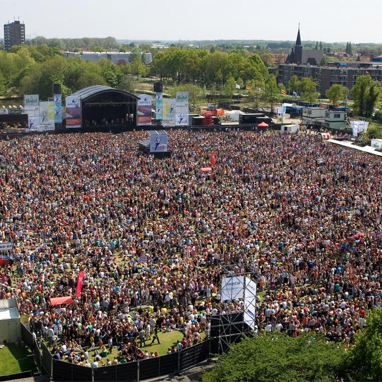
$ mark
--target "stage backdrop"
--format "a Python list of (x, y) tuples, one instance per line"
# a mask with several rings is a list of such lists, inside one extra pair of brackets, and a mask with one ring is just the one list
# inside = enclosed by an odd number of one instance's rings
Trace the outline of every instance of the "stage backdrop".
[(144, 94), (140, 94), (142, 95), (138, 95), (139, 98), (137, 106), (138, 106), (137, 122), (137, 126), (147, 125), (151, 125), (152, 115), (152, 96)]
[(81, 101), (79, 97), (73, 96), (69, 96), (67, 97), (66, 98), (66, 128), (81, 128)]

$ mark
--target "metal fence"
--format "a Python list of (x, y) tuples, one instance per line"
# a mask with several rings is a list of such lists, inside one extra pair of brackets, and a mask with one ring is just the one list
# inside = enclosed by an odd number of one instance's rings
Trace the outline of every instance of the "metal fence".
[(32, 349), (34, 349), (35, 342), (34, 338), (32, 334), (22, 322), (21, 324), (21, 336), (22, 340), (26, 345)]
[(81, 366), (74, 365), (66, 362), (53, 360), (53, 377), (54, 381), (67, 381), (72, 382), (76, 381), (109, 382), (132, 382), (145, 380), (182, 372), (209, 358), (211, 338), (202, 343), (180, 351), (177, 353), (169, 354), (164, 356), (123, 364), (101, 367), (93, 369)]
[(178, 374), (208, 359), (212, 353), (219, 353), (219, 338), (212, 338), (194, 346), (182, 350), (178, 352), (159, 357), (138, 361), (115, 365), (96, 368), (92, 368), (81, 366), (58, 360), (54, 360), (52, 354), (43, 342), (39, 347), (32, 334), (24, 325), (21, 325), (22, 329), (22, 338), (25, 343), (34, 350), (35, 359), (41, 370), (46, 372), (53, 381), (67, 381), (72, 382), (76, 381), (109, 382), (134, 382), (164, 376), (171, 374)]
[(41, 348), (41, 366), (50, 377), (52, 374), (53, 362), (53, 358), (51, 353), (47, 347), (44, 343), (42, 343)]

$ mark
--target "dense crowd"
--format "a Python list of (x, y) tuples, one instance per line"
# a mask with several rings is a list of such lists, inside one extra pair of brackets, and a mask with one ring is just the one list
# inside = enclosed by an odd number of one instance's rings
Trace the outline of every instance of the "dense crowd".
[[(183, 339), (169, 349), (170, 353), (201, 342), (210, 329), (210, 316), (239, 309), (241, 302), (220, 302), (220, 286), (223, 266), (230, 265), (235, 272), (252, 274), (259, 288), (255, 332), (278, 330), (295, 337), (302, 331), (324, 332), (330, 340), (352, 342), (356, 332), (366, 324), (366, 310), (381, 306), (381, 263), (382, 167), (378, 158), (320, 141), (313, 134), (287, 135), (232, 131), (215, 133), (176, 131), (169, 133), (172, 158), (156, 159), (136, 151), (137, 144), (147, 133), (135, 132), (118, 135), (96, 133), (47, 136), (31, 136), (0, 143), (0, 242), (13, 241), (12, 264), (1, 269), (0, 298), (16, 297), (21, 314), (28, 315), (30, 327), (37, 337), (44, 336), (49, 340), (56, 358), (89, 366), (89, 351), (95, 349), (102, 365), (158, 356), (144, 350), (144, 346), (161, 339), (162, 333), (177, 330), (183, 333)], [(65, 306), (51, 306), (50, 297), (74, 296), (74, 302)], [(75, 298), (79, 270), (84, 270), (85, 278), (80, 298)], [(202, 172), (201, 168), (209, 166), (212, 153), (217, 159), (212, 172)], [(108, 359), (114, 345), (120, 352), (115, 360)]]

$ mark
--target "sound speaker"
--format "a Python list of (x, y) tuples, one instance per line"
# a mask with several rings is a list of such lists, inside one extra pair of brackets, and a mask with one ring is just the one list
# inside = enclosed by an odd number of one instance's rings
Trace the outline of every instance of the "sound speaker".
[(53, 95), (57, 94), (61, 94), (61, 84), (53, 84), (52, 89)]
[(161, 82), (157, 82), (155, 83), (154, 84), (154, 92), (159, 93), (163, 92), (163, 83)]

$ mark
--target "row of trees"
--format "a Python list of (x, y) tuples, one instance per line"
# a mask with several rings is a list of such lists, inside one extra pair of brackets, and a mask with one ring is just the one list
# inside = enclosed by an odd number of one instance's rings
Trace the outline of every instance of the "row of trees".
[[(326, 97), (335, 105), (345, 101), (350, 94), (353, 101), (353, 114), (359, 117), (367, 118), (371, 118), (380, 99), (382, 94), (381, 88), (381, 84), (368, 75), (358, 77), (355, 86), (350, 90), (344, 86), (337, 84), (332, 85), (326, 92)], [(290, 94), (299, 94), (303, 99), (312, 103), (318, 100), (319, 94), (316, 89), (317, 89), (318, 84), (310, 77), (299, 80), (297, 76), (293, 76), (289, 82), (287, 87)]]
[[(50, 97), (53, 82), (62, 84), (63, 95), (67, 95), (79, 89), (96, 84), (102, 84), (126, 90), (132, 91), (132, 76), (138, 78), (149, 74), (149, 68), (142, 62), (139, 48), (133, 48), (133, 61), (127, 64), (123, 62), (116, 65), (105, 59), (94, 62), (84, 61), (77, 57), (72, 57), (65, 59), (57, 48), (50, 48), (45, 45), (39, 45), (31, 46), (24, 45), (13, 47), (10, 52), (0, 51), (0, 95), (9, 94), (13, 95), (34, 94), (40, 94), (42, 99)], [(171, 82), (184, 87), (195, 95), (195, 101), (208, 92), (224, 94), (229, 100), (236, 91), (238, 85), (247, 92), (250, 100), (257, 106), (261, 103), (273, 104), (281, 92), (277, 85), (275, 76), (270, 74), (266, 66), (259, 55), (250, 55), (242, 50), (230, 53), (216, 52), (200, 49), (184, 49), (173, 47), (157, 54), (151, 66), (151, 74), (158, 75), (166, 82)]]
[(45, 45), (51, 48), (57, 48), (61, 50), (68, 50), (72, 51), (77, 50), (103, 50), (101, 51), (119, 49), (121, 46), (114, 37), (98, 38), (90, 38), (86, 37), (82, 38), (75, 38), (71, 39), (65, 38), (54, 38), (48, 39), (42, 36), (37, 36), (37, 37), (26, 41), (26, 44), (32, 46), (38, 46)]
[[(151, 44), (146, 42), (141, 44), (137, 43), (124, 44), (118, 41), (114, 37), (98, 38), (87, 37), (70, 39), (66, 38), (46, 38), (41, 35), (31, 40), (27, 40), (26, 44), (37, 46), (42, 45), (63, 50), (78, 50), (76, 49), (97, 50), (100, 48), (104, 50), (124, 49), (140, 45), (146, 45), (146, 50), (150, 48)], [(187, 42), (200, 47), (205, 48), (215, 47), (217, 50), (229, 52), (237, 49), (244, 48), (251, 52), (257, 52), (270, 50), (275, 51), (282, 51), (286, 52), (294, 46), (294, 41), (276, 41), (254, 40), (218, 40), (210, 41), (207, 40), (203, 41), (193, 41)], [(378, 44), (354, 44), (347, 42), (345, 46), (343, 43), (327, 43), (308, 41), (304, 41), (304, 47), (308, 49), (319, 49), (327, 52), (344, 51), (351, 55), (355, 51), (364, 54), (373, 53), (377, 55), (382, 54), (382, 45)], [(175, 45), (184, 45), (186, 42), (180, 42)]]
[[(115, 65), (103, 58), (97, 62), (82, 61), (79, 57), (64, 58), (58, 48), (50, 48), (45, 45), (12, 47), (10, 52), (0, 51), (0, 94), (20, 95), (38, 93), (43, 99), (51, 96), (51, 87), (53, 83), (61, 83), (64, 96), (87, 86), (102, 84), (133, 92), (132, 76), (138, 78), (149, 74), (149, 69), (142, 61), (141, 49), (133, 47), (133, 62)], [(151, 74), (158, 75), (166, 82), (173, 82), (193, 94), (194, 104), (206, 94), (223, 94), (230, 100), (238, 87), (248, 95), (248, 99), (256, 107), (263, 105), (269, 106), (278, 101), (280, 96), (280, 90), (285, 89), (283, 84), (277, 85), (275, 76), (270, 73), (259, 54), (250, 55), (242, 49), (228, 53), (216, 51), (211, 53), (209, 50), (172, 47), (157, 54), (151, 64)], [(381, 95), (381, 85), (369, 76), (360, 76), (351, 92), (354, 103), (354, 115), (370, 118)], [(300, 80), (294, 75), (286, 86), (290, 94), (297, 93), (305, 100), (311, 103), (316, 102), (319, 97), (317, 90), (318, 84), (311, 78), (304, 78)], [(341, 85), (333, 85), (325, 94), (335, 105), (349, 97), (349, 90)]]
[(382, 309), (378, 309), (368, 315), (368, 325), (361, 333), (356, 336), (356, 343), (349, 350), (341, 343), (327, 342), (324, 336), (319, 333), (305, 333), (296, 338), (290, 337), (282, 333), (269, 333), (260, 335), (251, 339), (247, 339), (232, 347), (231, 351), (220, 358), (216, 366), (209, 372), (205, 373), (202, 377), (202, 382), (211, 382), (272, 381), (276, 382), (293, 381), (297, 382), (318, 381), (324, 382), (341, 381), (380, 381), (382, 376), (382, 362), (381, 358), (382, 346)]
[(209, 86), (223, 86), (230, 77), (246, 85), (248, 81), (260, 79), (264, 79), (269, 76), (267, 67), (266, 67), (258, 54), (250, 55), (244, 50), (235, 51), (228, 53), (217, 51), (210, 51), (203, 49), (196, 49), (172, 47), (160, 52), (155, 56), (151, 65), (152, 72), (157, 75), (162, 79), (171, 79), (179, 83), (189, 82)]
[(107, 85), (132, 92), (132, 80), (130, 75), (139, 77), (148, 74), (148, 68), (142, 62), (140, 54), (134, 58), (132, 63), (117, 65), (106, 59), (102, 59), (97, 62), (84, 61), (77, 57), (64, 58), (56, 48), (50, 48), (45, 45), (33, 46), (23, 46), (13, 47), (10, 52), (0, 51), (0, 95), (8, 94), (9, 95), (40, 94), (42, 100), (52, 96), (52, 83), (61, 83), (64, 97), (82, 88), (93, 85)]

